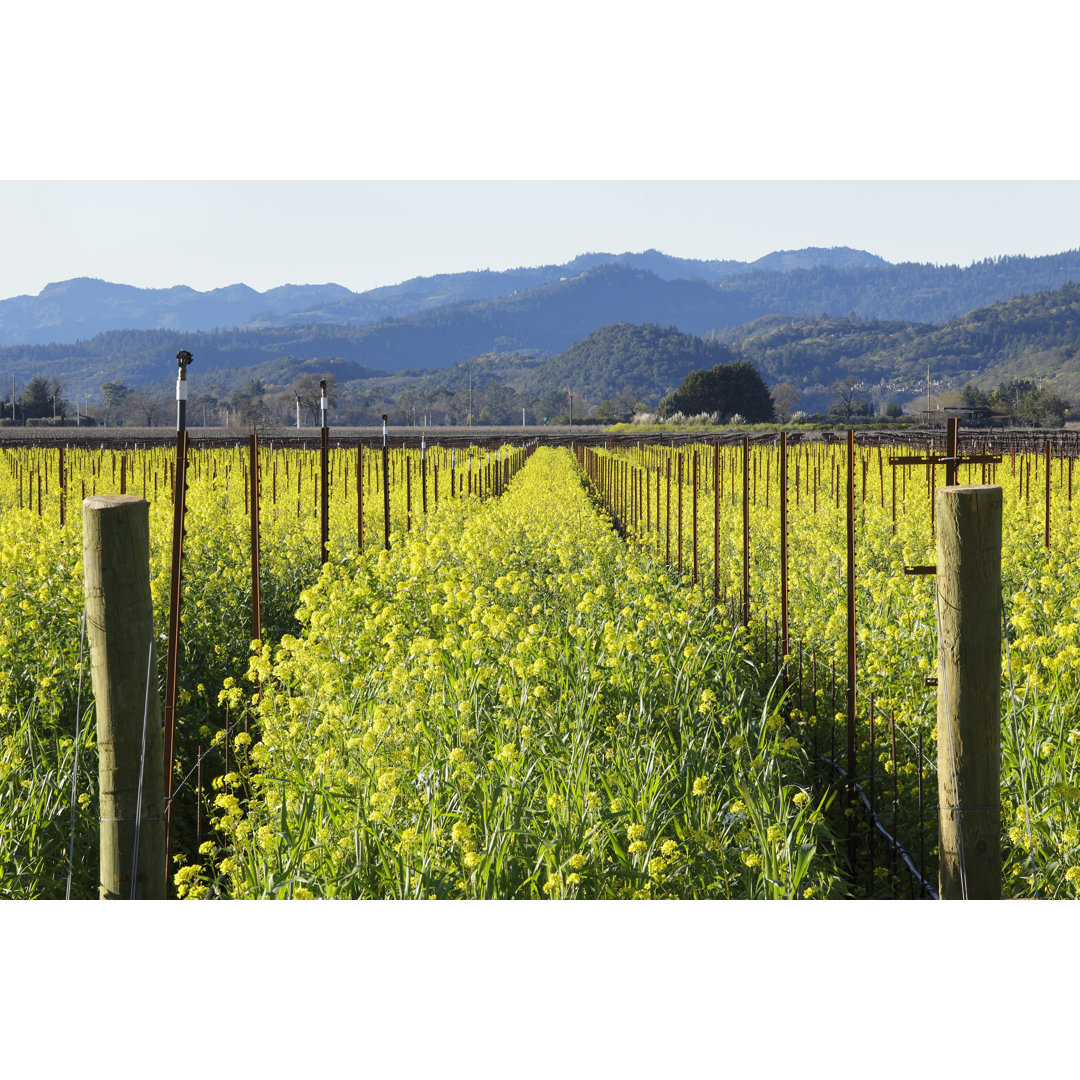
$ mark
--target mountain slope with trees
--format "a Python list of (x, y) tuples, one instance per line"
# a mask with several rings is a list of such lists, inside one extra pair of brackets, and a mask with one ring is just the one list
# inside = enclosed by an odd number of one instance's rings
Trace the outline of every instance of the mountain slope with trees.
[(0, 301), (0, 345), (71, 343), (114, 329), (172, 329), (192, 332), (243, 327), (254, 329), (311, 324), (364, 325), (389, 318), (399, 318), (456, 302), (502, 297), (575, 276), (602, 265), (613, 264), (646, 270), (667, 281), (682, 278), (712, 281), (763, 268), (779, 270), (822, 265), (838, 267), (886, 265), (881, 257), (847, 248), (810, 248), (792, 252), (776, 252), (754, 261), (680, 259), (652, 250), (640, 253), (586, 253), (565, 263), (500, 271), (485, 270), (420, 277), (358, 293), (336, 284), (280, 286), (260, 293), (241, 283), (201, 293), (184, 285), (163, 289), (141, 288), (84, 277), (49, 284), (36, 296), (24, 295)]
[[(0, 350), (0, 369), (24, 380), (37, 374), (61, 376), (76, 392), (97, 391), (103, 370), (135, 386), (169, 375), (177, 348), (187, 348), (197, 358), (195, 372), (241, 368), (287, 355), (305, 359), (331, 356), (381, 372), (445, 369), (482, 354), (558, 354), (600, 327), (625, 322), (639, 325), (654, 323), (698, 336), (728, 337), (732, 329), (768, 316), (772, 326), (799, 325), (808, 318), (834, 323), (855, 311), (849, 327), (826, 331), (844, 340), (840, 354), (833, 358), (832, 342), (813, 346), (823, 352), (823, 373), (807, 381), (828, 381), (842, 361), (882, 350), (873, 325), (865, 344), (853, 339), (868, 335), (864, 323), (878, 318), (890, 324), (913, 320), (895, 313), (916, 310), (949, 311), (964, 297), (978, 297), (1051, 272), (1051, 263), (1067, 268), (1073, 264), (1063, 255), (1050, 260), (991, 260), (966, 270), (917, 266), (797, 270), (731, 277), (718, 285), (701, 280), (665, 280), (648, 271), (618, 264), (604, 264), (572, 277), (504, 297), (460, 302), (364, 326), (312, 324), (212, 332), (114, 331), (71, 345), (25, 346)], [(789, 375), (764, 360), (757, 365), (766, 377)], [(813, 351), (803, 330), (796, 337), (800, 357)], [(894, 331), (904, 339), (929, 333), (901, 327)], [(880, 369), (893, 355), (885, 352), (873, 368)], [(988, 306), (982, 298), (968, 311)], [(822, 311), (840, 314), (821, 320)]]
[(898, 391), (925, 387), (928, 365), (934, 380), (961, 386), (971, 381), (987, 387), (1019, 376), (1051, 379), (1063, 395), (1080, 397), (1080, 285), (1073, 284), (977, 309), (941, 325), (853, 318), (817, 319), (764, 328), (763, 332), (730, 344), (737, 355), (752, 362), (770, 384), (787, 381), (813, 394), (826, 392), (835, 381), (849, 376), (869, 384), (885, 384)]
[[(1014, 380), (1048, 380), (1063, 397), (1080, 398), (1080, 284), (1066, 283), (977, 304), (941, 322), (886, 312), (946, 311), (961, 300), (1074, 269), (1080, 282), (1080, 259), (1075, 252), (1042, 259), (992, 259), (968, 268), (868, 265), (730, 273), (715, 282), (662, 277), (643, 267), (607, 262), (508, 296), (466, 300), (363, 326), (319, 323), (212, 331), (112, 330), (72, 344), (28, 345), (0, 348), (0, 381), (17, 391), (35, 377), (60, 381), (65, 396), (77, 403), (99, 402), (103, 383), (117, 382), (152, 395), (171, 395), (177, 350), (188, 349), (195, 357), (191, 378), (220, 399), (254, 380), (278, 391), (311, 365), (333, 368), (344, 391), (355, 385), (364, 401), (383, 401), (418, 379), (424, 394), (453, 398), (466, 416), (475, 358), (483, 357), (483, 385), (489, 414), (529, 406), (518, 397), (499, 404), (492, 382), (543, 398), (572, 392), (595, 404), (620, 397), (621, 406), (656, 403), (691, 371), (746, 359), (772, 388), (783, 387), (781, 413), (828, 410), (836, 383), (851, 380), (865, 387), (877, 408), (925, 394), (928, 365), (934, 390), (974, 385), (984, 390)], [(786, 266), (789, 255), (814, 261), (814, 254), (778, 253)], [(557, 404), (553, 396), (540, 411), (550, 417)], [(667, 256), (645, 252), (639, 259), (669, 260)]]
[(535, 368), (520, 381), (521, 389), (538, 394), (569, 392), (593, 402), (614, 398), (628, 389), (633, 400), (652, 402), (675, 389), (691, 371), (735, 362), (737, 356), (726, 346), (682, 333), (673, 326), (663, 327), (655, 323), (642, 325), (620, 322), (594, 331), (563, 352)]

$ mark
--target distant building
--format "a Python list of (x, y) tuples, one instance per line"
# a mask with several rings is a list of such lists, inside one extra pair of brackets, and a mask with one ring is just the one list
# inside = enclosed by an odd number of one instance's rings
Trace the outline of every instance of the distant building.
[(957, 418), (961, 424), (976, 427), (1007, 427), (1011, 420), (1011, 415), (999, 413), (985, 406), (977, 407), (947, 407), (936, 410), (948, 418)]

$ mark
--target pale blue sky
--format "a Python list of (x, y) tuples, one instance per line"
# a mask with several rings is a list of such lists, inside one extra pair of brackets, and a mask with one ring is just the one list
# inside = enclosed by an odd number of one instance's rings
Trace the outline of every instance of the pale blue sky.
[(844, 245), (868, 250), (889, 260), (962, 264), (1000, 254), (1047, 254), (1080, 247), (1080, 181), (1044, 181), (507, 181), (0, 181), (0, 247), (19, 256), (0, 261), (0, 297), (37, 293), (46, 283), (84, 275), (150, 288), (184, 284), (203, 290), (241, 281), (261, 291), (285, 283), (336, 282), (357, 291), (418, 275), (564, 262), (585, 251), (640, 251), (652, 247), (680, 257), (752, 260), (776, 249)]
[(910, 0), (901, 7), (850, 0), (776, 0), (752, 6), (669, 0), (661, 7), (634, 0), (554, 0), (528, 7), (497, 0), (411, 0), (393, 6), (310, 0), (300, 10), (279, 0), (191, 0), (180, 8), (119, 0), (53, 0), (5, 10), (0, 35), (0, 99), (8, 103), (0, 145), (0, 297), (36, 293), (47, 283), (83, 274), (148, 287), (184, 283), (203, 290), (241, 281), (261, 290), (283, 283), (335, 281), (357, 291), (423, 274), (565, 261), (584, 251), (657, 249), (684, 257), (753, 259), (781, 247), (849, 245), (890, 259), (960, 263), (1000, 254), (1040, 254), (1080, 247), (1080, 168), (1071, 119), (1080, 6), (1032, 0), (1022, 8), (992, 0), (976, 7), (947, 0)]

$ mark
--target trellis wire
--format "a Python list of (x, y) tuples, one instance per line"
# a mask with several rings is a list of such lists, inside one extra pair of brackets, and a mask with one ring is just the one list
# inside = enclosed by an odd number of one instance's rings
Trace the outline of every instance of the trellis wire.
[(1009, 681), (1010, 712), (1017, 749), (1021, 786), (1021, 794), (1027, 832), (1029, 852), (1032, 868), (1032, 883), (1036, 898), (1038, 898), (1037, 869), (1034, 853), (1034, 845), (1027, 799), (1025, 774), (1016, 715), (1014, 682), (1011, 666), (1011, 655), (1009, 647), (1009, 624), (1005, 613), (1003, 592), (1000, 597), (1003, 629), (1006, 651), (1006, 665)]
[(153, 645), (153, 631), (151, 631), (148, 660), (140, 758), (140, 764), (134, 827), (134, 845), (131, 878), (131, 886), (130, 899), (136, 899), (136, 880), (141, 827), (146, 744), (151, 687), (152, 683), (154, 650)]
[(78, 753), (81, 717), (81, 694), (83, 674), (83, 661), (85, 637), (86, 614), (85, 605), (79, 617), (80, 628), (79, 671), (74, 737), (74, 758), (72, 778), (71, 811), (69, 834), (68, 872), (67, 877), (65, 899), (70, 901), (72, 884), (76, 807), (77, 799)]

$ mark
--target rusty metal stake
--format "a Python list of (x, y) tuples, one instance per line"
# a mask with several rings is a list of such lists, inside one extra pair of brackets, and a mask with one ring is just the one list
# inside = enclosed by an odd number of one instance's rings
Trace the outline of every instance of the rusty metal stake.
[(357, 510), (357, 526), (358, 550), (363, 554), (364, 548), (363, 490), (364, 486), (362, 463), (362, 456), (363, 446), (361, 442), (357, 445), (356, 468)]
[[(847, 645), (847, 769), (849, 778), (851, 805), (854, 805), (856, 777), (856, 633), (855, 558), (854, 477), (854, 432), (849, 428), (847, 444)], [(853, 831), (850, 835), (853, 845), (854, 837)]]
[(749, 625), (750, 599), (749, 536), (750, 532), (749, 509), (749, 437), (744, 435), (743, 442), (743, 591), (742, 616), (744, 628)]
[(250, 516), (252, 611), (252, 640), (261, 641), (260, 534), (258, 452), (258, 436), (253, 432), (250, 436), (249, 455)]
[(320, 475), (319, 479), (320, 489), (319, 493), (320, 503), (320, 566), (328, 562), (329, 516), (329, 448), (328, 444), (329, 432), (328, 427), (324, 426), (320, 429)]
[(1048, 437), (1045, 446), (1046, 475), (1045, 492), (1045, 501), (1046, 505), (1045, 518), (1045, 546), (1049, 549), (1051, 542), (1051, 481), (1052, 443)]
[(385, 550), (390, 550), (390, 511), (389, 488), (388, 452), (387, 413), (382, 415), (383, 427), (382, 461), (383, 481), (384, 536)]
[(722, 476), (720, 465), (720, 449), (719, 442), (715, 442), (714, 448), (713, 486), (714, 504), (714, 558), (713, 562), (714, 594), (714, 608), (719, 604), (719, 540), (720, 536), (719, 517)]
[(695, 586), (698, 580), (698, 496), (699, 474), (699, 462), (698, 453), (695, 449), (693, 455), (692, 468), (693, 478), (692, 504), (693, 526), (693, 572), (692, 579)]
[(787, 431), (780, 433), (780, 454), (779, 473), (780, 495), (780, 552), (781, 574), (781, 628), (782, 648), (785, 676), (784, 685), (787, 686), (787, 658), (789, 651), (788, 573), (788, 526), (787, 459)]

